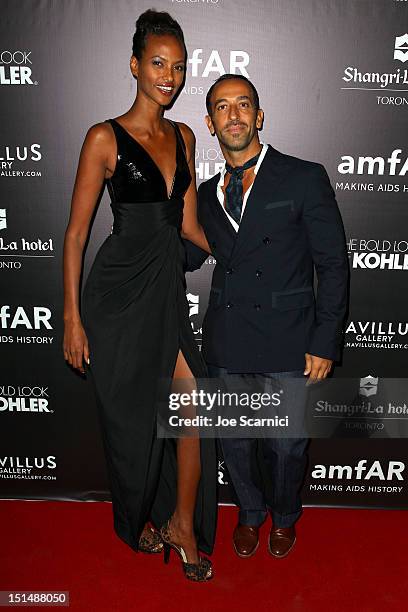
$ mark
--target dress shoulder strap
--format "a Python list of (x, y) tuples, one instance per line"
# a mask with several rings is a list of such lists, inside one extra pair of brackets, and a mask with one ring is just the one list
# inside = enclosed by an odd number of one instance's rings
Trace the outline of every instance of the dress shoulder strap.
[(171, 124), (172, 124), (175, 131), (177, 140), (178, 142), (181, 146), (185, 156), (186, 156), (186, 146), (184, 140), (177, 122), (170, 120), (169, 120)]
[(112, 119), (106, 119), (105, 122), (110, 124), (114, 132), (116, 139), (116, 140), (118, 144), (122, 136), (119, 124), (114, 120)]

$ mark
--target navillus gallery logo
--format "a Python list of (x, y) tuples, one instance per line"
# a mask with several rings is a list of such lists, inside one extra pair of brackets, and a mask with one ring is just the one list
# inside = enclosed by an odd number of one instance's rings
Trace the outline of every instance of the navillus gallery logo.
[(52, 344), (54, 337), (49, 335), (39, 335), (46, 330), (54, 330), (51, 323), (52, 317), (52, 313), (50, 309), (44, 306), (36, 306), (26, 307), (22, 306), (0, 305), (0, 332), (6, 335), (0, 335), (0, 343), (33, 344)]
[(21, 385), (16, 386), (10, 385), (0, 385), (0, 413), (19, 413), (26, 412), (42, 414), (55, 412), (49, 406), (49, 392), (48, 387), (41, 386)]
[(408, 350), (408, 322), (380, 321), (349, 321), (345, 330), (345, 347), (351, 349), (377, 349)]
[(374, 270), (385, 270), (408, 271), (408, 241), (404, 240), (370, 239), (358, 238), (350, 238), (347, 244), (350, 261), (352, 269)]
[[(226, 73), (237, 74), (250, 78), (247, 69), (250, 63), (250, 56), (248, 52), (241, 50), (220, 51), (217, 49), (207, 49), (197, 48), (192, 51), (188, 60), (188, 64), (190, 75), (189, 83), (183, 90), (183, 94), (192, 95), (202, 95), (206, 93), (209, 86), (206, 81), (205, 87), (201, 83), (201, 79), (210, 79), (215, 80), (220, 76)], [(191, 84), (191, 77), (193, 80)]]
[(41, 161), (42, 157), (41, 149), (41, 145), (37, 143), (29, 145), (0, 145), (0, 177), (37, 177), (42, 176), (41, 170), (38, 170), (34, 165)]
[[(404, 68), (397, 68), (394, 70), (379, 70), (376, 66), (373, 71), (371, 66), (358, 67), (351, 65), (344, 68), (342, 79), (343, 82), (341, 90), (346, 91), (367, 91), (372, 92), (376, 99), (378, 105), (399, 106), (408, 105), (408, 97), (402, 94), (407, 91), (408, 81), (408, 69)], [(408, 59), (408, 34), (404, 34), (393, 38), (393, 59), (405, 63)], [(360, 46), (365, 57), (370, 57), (369, 49), (364, 49), (364, 45)], [(381, 96), (380, 94), (373, 92), (381, 92)]]
[(50, 455), (46, 457), (20, 456), (0, 456), (0, 478), (7, 479), (14, 479), (57, 480), (54, 471), (57, 467), (56, 456)]
[(32, 79), (32, 66), (31, 51), (23, 50), (2, 50), (0, 53), (0, 85), (38, 85), (37, 81)]
[(370, 375), (360, 379), (359, 395), (367, 397), (377, 394), (378, 388), (378, 377), (374, 377)]
[(395, 37), (395, 42), (394, 59), (400, 61), (404, 63), (408, 60), (408, 34), (403, 34), (405, 35)]

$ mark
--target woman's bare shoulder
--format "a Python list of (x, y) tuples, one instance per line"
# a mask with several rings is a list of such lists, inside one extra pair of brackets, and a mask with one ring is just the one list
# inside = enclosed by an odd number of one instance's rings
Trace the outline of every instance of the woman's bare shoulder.
[(103, 145), (103, 143), (110, 144), (114, 138), (114, 133), (111, 125), (107, 122), (101, 122), (93, 125), (88, 129), (85, 139), (88, 143)]
[(115, 138), (113, 130), (111, 126), (108, 122), (101, 122), (93, 125), (88, 129), (82, 146), (82, 155), (92, 155), (93, 158), (98, 158), (105, 161), (110, 157), (115, 146)]

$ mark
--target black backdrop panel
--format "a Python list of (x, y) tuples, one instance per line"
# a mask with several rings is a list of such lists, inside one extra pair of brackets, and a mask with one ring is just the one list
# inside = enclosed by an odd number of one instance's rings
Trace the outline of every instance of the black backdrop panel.
[[(0, 131), (0, 272), (1, 286), (0, 319), (0, 496), (6, 498), (95, 500), (109, 498), (95, 404), (90, 384), (65, 366), (62, 354), (62, 248), (79, 151), (88, 126), (124, 112), (133, 101), (136, 85), (128, 69), (135, 20), (151, 1), (65, 0), (21, 1), (2, 0), (0, 82), (2, 119)], [(336, 377), (386, 378), (406, 377), (408, 346), (407, 306), (408, 302), (408, 171), (406, 143), (408, 96), (408, 4), (394, 0), (261, 0), (249, 4), (243, 0), (207, 0), (202, 2), (159, 0), (153, 4), (160, 10), (168, 10), (183, 26), (189, 53), (187, 83), (169, 116), (190, 124), (197, 137), (196, 171), (199, 182), (212, 176), (223, 162), (221, 151), (204, 126), (205, 94), (211, 82), (226, 70), (248, 75), (258, 88), (266, 119), (261, 138), (284, 152), (323, 163), (328, 170), (344, 220), (351, 266), (351, 297), (343, 362), (336, 370)], [(405, 467), (408, 457), (405, 439), (313, 439), (303, 498), (308, 505), (408, 508)], [(202, 324), (214, 262), (210, 257), (200, 271), (187, 276), (191, 321), (199, 347)], [(104, 194), (95, 218), (85, 258), (84, 276), (112, 224), (108, 197)], [(219, 480), (221, 501), (231, 500), (228, 477), (220, 458)]]

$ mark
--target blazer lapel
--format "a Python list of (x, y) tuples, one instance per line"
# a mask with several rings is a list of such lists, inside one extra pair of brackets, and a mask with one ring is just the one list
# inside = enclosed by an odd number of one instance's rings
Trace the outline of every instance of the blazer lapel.
[(250, 235), (266, 202), (272, 197), (275, 190), (293, 166), (290, 157), (282, 154), (269, 145), (268, 150), (256, 176), (244, 210), (236, 240), (235, 246), (230, 258), (235, 258), (240, 252), (243, 246), (247, 244)]
[[(223, 263), (223, 265), (227, 265), (236, 242), (237, 234), (228, 219), (225, 213), (222, 209), (217, 197), (217, 188), (218, 180), (215, 176), (208, 185), (204, 193), (200, 195), (206, 203), (207, 211), (205, 214), (205, 218), (201, 219), (202, 225), (209, 230), (207, 237), (209, 239), (210, 247), (214, 249), (213, 255), (219, 261)], [(215, 238), (215, 244), (212, 244), (210, 240)]]
[(223, 229), (231, 236), (235, 242), (237, 234), (231, 224), (222, 208), (217, 196), (216, 187), (209, 199), (213, 217), (216, 225), (220, 224)]

